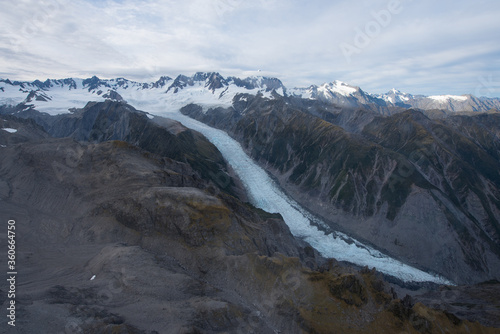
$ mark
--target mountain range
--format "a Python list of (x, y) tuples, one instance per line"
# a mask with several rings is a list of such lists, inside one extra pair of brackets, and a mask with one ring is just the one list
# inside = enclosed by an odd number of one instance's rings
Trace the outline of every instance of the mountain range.
[(430, 333), (453, 332), (494, 333), (499, 326), (500, 251), (500, 100), (470, 96), (415, 96), (394, 90), (379, 96), (339, 81), (303, 88), (286, 88), (279, 79), (262, 77), (238, 78), (200, 72), (191, 76), (163, 77), (147, 84), (125, 79), (68, 79), (25, 82), (0, 79), (0, 219), (16, 219), (18, 226), (20, 281), (19, 297), (20, 323), (27, 331), (108, 333), (262, 333), (401, 332)]
[[(124, 78), (110, 79), (100, 79), (96, 77), (85, 79), (76, 79), (72, 78), (55, 80), (49, 79), (42, 81), (36, 80), (32, 82), (12, 81), (8, 79), (0, 79), (0, 104), (15, 105), (22, 103), (30, 103), (44, 109), (42, 102), (48, 102), (52, 111), (57, 110), (62, 111), (60, 106), (55, 106), (50, 102), (63, 92), (71, 92), (73, 102), (79, 99), (87, 100), (91, 97), (95, 99), (108, 99), (122, 100), (121, 94), (125, 92), (131, 102), (140, 95), (165, 94), (173, 100), (185, 100), (209, 105), (230, 106), (235, 94), (242, 93), (256, 94), (261, 93), (269, 98), (274, 94), (284, 97), (296, 97), (324, 102), (342, 108), (371, 110), (384, 115), (389, 115), (411, 108), (427, 111), (438, 111), (442, 113), (459, 112), (483, 112), (500, 109), (500, 98), (477, 97), (470, 95), (439, 95), (433, 96), (413, 95), (393, 89), (385, 94), (370, 94), (355, 86), (339, 81), (301, 88), (286, 88), (278, 78), (250, 77), (243, 79), (232, 77), (225, 78), (218, 73), (206, 73), (200, 72), (191, 76), (179, 75), (174, 79), (164, 75), (154, 82), (144, 83), (128, 80)], [(82, 105), (73, 103), (74, 107)]]

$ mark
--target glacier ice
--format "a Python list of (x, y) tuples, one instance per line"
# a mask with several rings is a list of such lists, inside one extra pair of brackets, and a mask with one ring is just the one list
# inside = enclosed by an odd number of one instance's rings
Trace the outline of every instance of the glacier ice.
[(223, 131), (211, 127), (181, 114), (177, 108), (159, 110), (153, 113), (177, 120), (187, 127), (200, 132), (208, 138), (219, 150), (238, 175), (246, 188), (251, 203), (257, 207), (269, 212), (280, 213), (289, 227), (293, 235), (306, 241), (325, 257), (332, 258), (362, 266), (374, 267), (379, 271), (407, 282), (431, 282), (450, 285), (454, 283), (442, 277), (434, 275), (410, 266), (392, 258), (339, 232), (328, 234), (311, 224), (311, 220), (323, 223), (317, 218), (313, 217), (296, 202), (281, 191), (278, 186), (263, 169), (256, 164), (244, 151), (240, 144)]

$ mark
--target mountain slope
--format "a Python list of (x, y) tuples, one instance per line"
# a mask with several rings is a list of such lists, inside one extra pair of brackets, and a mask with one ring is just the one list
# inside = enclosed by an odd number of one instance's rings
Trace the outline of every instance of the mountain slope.
[(225, 191), (234, 195), (244, 193), (235, 187), (235, 183), (230, 175), (230, 169), (215, 146), (209, 142), (200, 134), (186, 128), (174, 121), (163, 121), (163, 127), (150, 120), (146, 113), (138, 111), (134, 108), (122, 102), (116, 102), (109, 100), (101, 103), (92, 102), (87, 104), (85, 108), (77, 110), (70, 114), (63, 114), (55, 116), (44, 115), (33, 110), (19, 113), (16, 115), (34, 119), (44, 126), (46, 131), (53, 137), (70, 137), (79, 141), (100, 142), (112, 140), (121, 140), (137, 146), (154, 154), (166, 157), (189, 164), (201, 177), (219, 184), (220, 174), (226, 175), (229, 181), (225, 186)]
[[(373, 272), (366, 270), (359, 272), (331, 261), (318, 268), (321, 260), (310, 247), (294, 239), (281, 218), (256, 209), (223, 192), (210, 191), (211, 181), (193, 177), (197, 172), (184, 162), (157, 155), (122, 141), (78, 142), (70, 138), (51, 138), (32, 122), (10, 116), (2, 120), (5, 128), (19, 130), (8, 134), (12, 136), (9, 142), (2, 142), (0, 161), (0, 210), (0, 220), (15, 219), (17, 228), (19, 281), (16, 299), (18, 316), (16, 327), (25, 332), (106, 333), (112, 332), (149, 334), (158, 333), (277, 333), (386, 332), (439, 333), (443, 330), (458, 333), (494, 333), (495, 329), (485, 327), (415, 303), (408, 297), (402, 300)], [(93, 127), (95, 136), (103, 139), (108, 128)], [(136, 123), (131, 123), (130, 132), (138, 131)], [(184, 130), (177, 124), (167, 131)]]
[[(204, 113), (196, 104), (183, 108), (182, 112), (214, 126), (224, 129), (242, 143), (248, 152), (279, 180), (281, 184), (295, 199), (328, 222), (334, 230), (339, 229), (362, 240), (367, 240), (396, 257), (442, 274), (457, 282), (474, 283), (500, 277), (499, 221), (500, 217), (500, 181), (498, 153), (498, 137), (489, 145), (485, 139), (493, 139), (493, 133), (486, 138), (469, 139), (476, 133), (469, 130), (466, 135), (454, 129), (448, 121), (433, 121), (417, 111), (408, 111), (388, 117), (360, 116), (366, 124), (350, 133), (347, 129), (350, 122), (327, 110), (320, 112), (321, 106), (316, 106), (312, 114), (328, 116), (329, 121), (311, 115), (311, 108), (302, 109), (291, 100), (283, 99), (270, 100), (258, 97), (251, 99), (245, 96), (243, 101), (235, 101), (235, 108), (210, 110)], [(491, 115), (491, 121), (497, 122), (498, 115)], [(482, 146), (475, 143), (481, 139)], [(343, 127), (335, 125), (339, 121)]]

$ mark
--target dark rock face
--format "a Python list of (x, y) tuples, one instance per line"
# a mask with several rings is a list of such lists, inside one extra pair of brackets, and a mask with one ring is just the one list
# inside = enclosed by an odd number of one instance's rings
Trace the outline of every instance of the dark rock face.
[(114, 90), (110, 90), (109, 92), (103, 95), (104, 98), (117, 101), (123, 101), (123, 97), (115, 91)]
[(47, 131), (51, 135), (55, 137), (70, 137), (79, 141), (102, 142), (112, 140), (122, 140), (158, 155), (187, 163), (203, 178), (212, 180), (216, 184), (221, 184), (221, 174), (229, 181), (224, 183), (224, 191), (234, 195), (241, 193), (236, 187), (235, 182), (230, 175), (229, 168), (218, 150), (200, 134), (190, 130), (171, 120), (158, 122), (163, 122), (161, 126), (150, 120), (144, 112), (140, 112), (123, 102), (107, 101), (102, 103), (90, 102), (83, 110), (76, 110), (71, 114), (65, 114), (52, 117), (35, 111), (23, 113), (23, 117), (35, 118)]
[(28, 103), (34, 100), (39, 101), (45, 101), (50, 100), (50, 97), (49, 97), (41, 92), (39, 91), (33, 91), (32, 89), (28, 95), (25, 100), (24, 103)]
[(228, 84), (224, 78), (218, 73), (213, 73), (207, 78), (208, 80), (207, 84), (208, 84), (207, 88), (213, 92), (217, 89), (222, 88), (228, 85)]
[(459, 283), (474, 283), (500, 277), (500, 170), (498, 126), (500, 118), (497, 114), (450, 117), (433, 121), (418, 111), (410, 110), (384, 118), (369, 111), (350, 112), (294, 99), (268, 99), (236, 97), (233, 109), (213, 109), (203, 114), (196, 105), (186, 106), (182, 112), (218, 128), (224, 129), (241, 142), (248, 152), (277, 178), (290, 195), (312, 211), (323, 217), (334, 229), (339, 229), (367, 241), (405, 261), (439, 273)]
[(95, 76), (91, 77), (93, 78), (90, 78), (83, 80), (82, 85), (83, 83), (83, 87), (88, 88), (89, 93), (90, 91), (95, 90), (101, 87), (109, 87), (109, 84), (105, 81), (107, 80), (102, 80)]
[[(122, 109), (120, 115), (128, 117), (130, 128), (124, 132), (123, 122), (111, 122), (98, 141), (89, 141), (102, 123), (95, 121), (105, 109), (99, 108), (92, 127), (86, 126), (85, 115), (72, 115), (77, 119), (67, 123), (73, 135), (77, 134), (89, 139), (78, 142), (71, 138), (52, 138), (33, 122), (8, 116), (5, 126), (19, 131), (8, 135), (17, 136), (0, 149), (0, 221), (15, 219), (18, 256), (17, 327), (25, 332), (59, 333), (267, 333), (398, 332), (405, 331), (491, 333), (496, 331), (418, 304), (412, 305), (395, 299), (394, 293), (375, 272), (367, 270), (358, 271), (331, 261), (325, 263), (308, 245), (293, 238), (281, 217), (258, 210), (221, 190), (214, 190), (215, 185), (183, 160), (176, 160), (120, 140), (104, 139), (117, 133), (136, 133), (144, 123), (129, 122), (135, 115)], [(168, 120), (160, 123), (173, 135), (187, 131), (177, 123)], [(108, 102), (101, 105), (118, 108), (121, 104)], [(56, 119), (53, 129), (61, 132)], [(107, 121), (115, 114), (109, 109)], [(7, 326), (5, 318), (0, 325)]]
[(282, 89), (286, 93), (286, 89), (282, 82), (278, 78), (258, 77), (241, 79), (236, 77), (230, 77), (226, 80), (230, 83), (234, 83), (237, 87), (243, 87), (250, 90), (257, 88), (266, 87), (266, 92)]
[[(151, 85), (152, 88), (156, 88), (163, 87), (171, 80), (173, 79), (167, 76), (161, 76), (160, 79), (155, 82)], [(148, 86), (149, 88), (149, 85)]]
[[(49, 137), (49, 136), (40, 125), (37, 124), (34, 120), (30, 119), (22, 119), (9, 115), (0, 115), (0, 144), (6, 147), (17, 144), (29, 141), (34, 141), (43, 139)], [(17, 130), (14, 134), (1, 129), (5, 129), (4, 128)]]
[(418, 300), (435, 308), (443, 310), (447, 316), (455, 322), (459, 322), (466, 313), (468, 319), (482, 323), (490, 326), (499, 327), (497, 311), (500, 307), (500, 281), (489, 281), (473, 286), (442, 287), (438, 290), (430, 291), (418, 297)]

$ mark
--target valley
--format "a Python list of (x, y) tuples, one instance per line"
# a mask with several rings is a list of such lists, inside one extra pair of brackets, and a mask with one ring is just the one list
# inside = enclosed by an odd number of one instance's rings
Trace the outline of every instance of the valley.
[[(214, 73), (199, 73), (192, 77), (162, 78), (155, 83), (141, 84), (121, 79), (106, 81), (97, 79), (15, 83), (2, 90), (1, 127), (18, 132), (0, 131), (2, 150), (2, 218), (24, 220), (25, 250), (21, 262), (31, 269), (24, 274), (23, 312), (30, 320), (42, 316), (33, 305), (48, 303), (54, 314), (65, 314), (68, 330), (126, 330), (131, 333), (154, 333), (157, 320), (167, 313), (176, 333), (256, 332), (327, 333), (334, 329), (360, 333), (368, 330), (433, 332), (446, 327), (451, 331), (489, 331), (473, 321), (496, 327), (494, 306), (486, 312), (461, 308), (457, 303), (472, 303), (464, 284), (493, 295), (498, 294), (499, 264), (499, 118), (496, 112), (468, 114), (445, 111), (407, 109), (395, 105), (383, 112), (364, 103), (349, 108), (325, 100), (289, 94), (277, 78), (224, 78)], [(156, 283), (147, 289), (143, 282), (145, 272), (152, 273)], [(146, 326), (135, 309), (151, 314)], [(473, 305), (488, 305), (484, 294)], [(52, 259), (59, 253), (64, 253), (59, 262)], [(450, 290), (453, 298), (440, 298)], [(164, 285), (165, 278), (176, 283)], [(329, 321), (337, 313), (336, 322)]]

